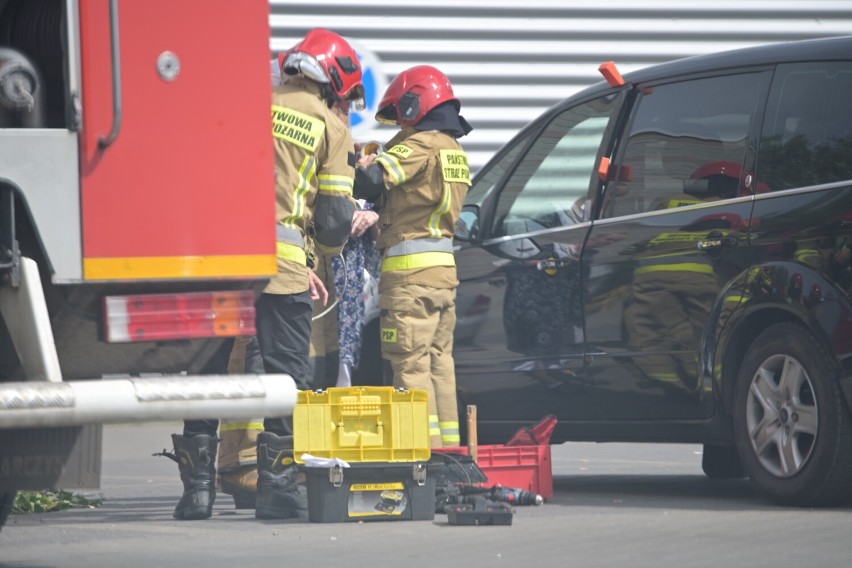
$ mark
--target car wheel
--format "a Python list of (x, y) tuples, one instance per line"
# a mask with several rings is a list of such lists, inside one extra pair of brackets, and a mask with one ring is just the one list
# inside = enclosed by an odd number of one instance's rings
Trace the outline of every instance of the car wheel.
[(707, 477), (711, 479), (740, 479), (746, 477), (746, 473), (738, 454), (735, 446), (724, 446), (708, 444), (704, 444), (702, 456), (702, 468)]
[(804, 506), (822, 505), (846, 501), (852, 491), (852, 419), (837, 382), (839, 373), (831, 355), (809, 332), (797, 324), (783, 323), (771, 326), (758, 335), (746, 354), (739, 372), (735, 398), (734, 431), (737, 449), (746, 472), (761, 492), (780, 504)]
[(16, 495), (16, 492), (7, 492), (5, 493), (0, 493), (0, 530), (5, 525), (14, 503)]

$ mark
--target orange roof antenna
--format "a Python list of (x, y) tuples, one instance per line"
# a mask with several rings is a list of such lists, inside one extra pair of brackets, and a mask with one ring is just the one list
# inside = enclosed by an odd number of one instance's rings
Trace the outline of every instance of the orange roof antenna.
[(613, 61), (609, 61), (601, 64), (598, 69), (599, 71), (611, 86), (615, 87), (620, 86), (625, 84), (625, 81), (621, 75)]

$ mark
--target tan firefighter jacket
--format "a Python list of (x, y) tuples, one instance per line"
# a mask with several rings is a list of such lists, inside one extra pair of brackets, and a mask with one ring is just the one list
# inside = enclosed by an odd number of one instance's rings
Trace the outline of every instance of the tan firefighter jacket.
[(387, 149), (374, 160), (383, 168), (384, 183), (387, 190), (380, 212), (380, 232), (377, 245), (384, 252), (379, 291), (406, 284), (418, 284), (441, 288), (453, 288), (458, 284), (452, 247), (454, 231), (470, 181), (467, 156), (453, 136), (439, 131), (418, 131), (412, 128), (404, 128), (387, 145)]
[[(275, 161), (278, 274), (269, 283), (263, 292), (277, 294), (291, 294), (303, 292), (309, 288), (307, 259), (315, 246), (323, 254), (333, 254), (341, 249), (350, 230), (354, 204), (352, 193), (354, 170), (348, 159), (353, 143), (349, 129), (327, 106), (322, 99), (319, 84), (295, 76), (283, 85), (274, 89), (272, 100), (272, 131), (274, 143)], [(322, 238), (316, 238), (316, 231), (344, 236), (344, 240), (324, 248)]]

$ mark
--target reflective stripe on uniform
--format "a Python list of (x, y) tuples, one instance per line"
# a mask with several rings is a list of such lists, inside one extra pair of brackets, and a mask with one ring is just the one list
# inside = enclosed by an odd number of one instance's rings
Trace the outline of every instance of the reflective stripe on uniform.
[(455, 266), (455, 258), (453, 253), (439, 252), (425, 252), (414, 254), (388, 257), (383, 260), (381, 270), (383, 272), (442, 266)]
[(794, 259), (797, 261), (808, 264), (812, 264), (821, 260), (821, 256), (819, 250), (815, 249), (800, 249), (794, 252)]
[(446, 444), (451, 445), (458, 445), (460, 442), (460, 436), (459, 421), (447, 421), (439, 423), (442, 441)]
[(322, 174), (318, 176), (319, 186), (319, 191), (329, 191), (345, 193), (351, 195), (353, 191), (353, 178), (346, 176), (330, 175)]
[(441, 223), (442, 218), (449, 213), (452, 207), (452, 198), (453, 192), (451, 183), (462, 183), (470, 186), (469, 166), (466, 152), (459, 150), (440, 149), (440, 156), (442, 176), (444, 180), (443, 191), (440, 204), (430, 216), (428, 223), (428, 229), (433, 237), (438, 238), (442, 236)]
[(302, 161), (302, 165), (299, 169), (299, 181), (293, 194), (293, 214), (288, 217), (284, 221), (284, 225), (288, 227), (296, 227), (296, 221), (302, 218), (305, 213), (305, 196), (310, 192), (311, 188), (310, 179), (316, 175), (316, 161), (313, 156), (309, 155)]
[(708, 232), (677, 232), (675, 233), (661, 233), (649, 241), (649, 245), (657, 245), (665, 243), (672, 243), (695, 242), (708, 237)]
[(711, 265), (700, 263), (674, 263), (670, 264), (660, 264), (641, 266), (635, 269), (634, 274), (637, 275), (655, 272), (669, 272), (673, 271), (698, 273), (712, 275), (714, 272)]
[(425, 252), (453, 252), (453, 244), (451, 239), (447, 238), (421, 238), (402, 241), (388, 248), (385, 253), (386, 257), (406, 255)]
[(406, 181), (407, 177), (399, 161), (394, 157), (385, 152), (378, 156), (375, 161), (383, 165), (385, 169), (391, 177), (394, 185), (400, 185)]
[(441, 433), (438, 416), (436, 415), (429, 415), (429, 436), (440, 436)]
[(285, 227), (281, 225), (277, 225), (276, 233), (278, 242), (289, 243), (304, 248), (304, 238), (300, 230), (295, 228)]
[(306, 257), (304, 250), (305, 243), (304, 238), (300, 230), (295, 228), (285, 227), (279, 224), (276, 228), (277, 248), (277, 258), (285, 260), (290, 260), (305, 265), (307, 264)]
[(290, 260), (306, 266), (307, 264), (307, 259), (306, 254), (303, 248), (289, 243), (281, 242), (277, 242), (277, 258), (284, 260)]
[(440, 226), (442, 217), (450, 211), (452, 200), (452, 193), (450, 183), (444, 183), (444, 187), (441, 201), (438, 207), (429, 217), (428, 228), (431, 235), (435, 238), (440, 238), (442, 234)]
[(651, 380), (664, 383), (678, 383), (682, 382), (681, 377), (674, 373), (649, 373), (647, 377)]

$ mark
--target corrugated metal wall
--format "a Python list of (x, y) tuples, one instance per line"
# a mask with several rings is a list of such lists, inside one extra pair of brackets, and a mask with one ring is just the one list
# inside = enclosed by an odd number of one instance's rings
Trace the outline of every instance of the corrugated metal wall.
[[(754, 0), (748, 1), (668, 0), (592, 2), (531, 0), (311, 0), (305, 1), (271, 0), (272, 53), (287, 49), (312, 27), (327, 27), (352, 40), (363, 55), (370, 80), (380, 96), (387, 81), (406, 68), (423, 62), (437, 66), (450, 77), (466, 118), (476, 129), (461, 141), (470, 155), (472, 169), (481, 165), (520, 128), (557, 101), (601, 79), (597, 69), (601, 62), (614, 60), (622, 72), (678, 58), (765, 43), (852, 34), (852, 1), (796, 0)], [(358, 140), (386, 140), (393, 131), (372, 122), (374, 107), (355, 118), (355, 135)]]

